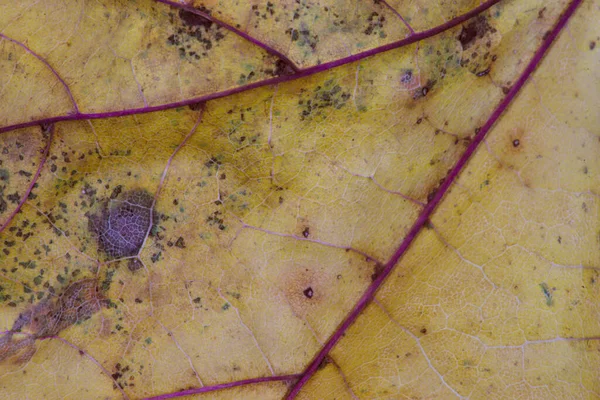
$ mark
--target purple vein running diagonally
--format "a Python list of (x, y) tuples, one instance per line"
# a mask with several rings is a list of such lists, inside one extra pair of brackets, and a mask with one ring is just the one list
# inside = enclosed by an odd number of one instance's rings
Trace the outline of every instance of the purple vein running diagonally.
[(47, 132), (46, 139), (47, 142), (42, 154), (38, 168), (29, 185), (26, 191), (15, 209), (8, 217), (6, 221), (0, 227), (0, 233), (10, 224), (13, 219), (19, 212), (27, 200), (37, 181), (39, 177), (47, 159), (52, 142), (54, 131), (54, 125), (52, 124), (45, 129), (42, 126), (42, 130), (44, 130)]
[(65, 115), (0, 127), (0, 133), (29, 126), (62, 121), (108, 118), (147, 113), (181, 107), (228, 96), (261, 87), (299, 79), (337, 67), (361, 60), (372, 56), (408, 45), (434, 36), (452, 28), (487, 10), (502, 0), (488, 0), (470, 11), (434, 28), (416, 33), (401, 40), (333, 61), (300, 70), (294, 74), (284, 75), (221, 91), (181, 101), (148, 107), (126, 109), (117, 111), (94, 113), (80, 113), (69, 115)]
[(52, 73), (59, 81), (65, 89), (68, 96), (73, 104), (74, 112), (75, 114), (79, 114), (80, 112), (76, 102), (70, 89), (64, 80), (59, 74), (45, 59), (29, 48), (24, 44), (1, 33), (0, 32), (0, 37), (13, 43), (23, 48), (25, 51), (33, 56), (43, 63)]
[(287, 398), (289, 400), (293, 400), (316, 371), (321, 363), (347, 330), (355, 321), (361, 313), (373, 299), (377, 291), (392, 271), (400, 259), (406, 252), (418, 234), (426, 224), (433, 212), (467, 163), (470, 158), (491, 128), (508, 107), (537, 67), (555, 39), (564, 27), (579, 5), (582, 0), (573, 0), (560, 17), (553, 29), (549, 32), (529, 63), (513, 86), (486, 122), (480, 129), (461, 157), (440, 186), (432, 199), (423, 210), (398, 248), (386, 264), (384, 269), (368, 288), (355, 306), (304, 371), (301, 377), (291, 390)]
[(160, 395), (143, 399), (144, 400), (163, 400), (180, 397), (216, 391), (234, 387), (258, 383), (282, 381), (287, 382), (297, 379), (300, 375), (293, 375), (275, 376), (255, 378), (244, 380), (231, 382), (198, 388), (189, 389)]

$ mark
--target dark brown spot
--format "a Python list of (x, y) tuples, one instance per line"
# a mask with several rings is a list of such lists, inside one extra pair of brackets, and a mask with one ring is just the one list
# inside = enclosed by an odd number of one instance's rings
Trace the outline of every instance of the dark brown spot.
[(427, 330), (426, 328), (422, 328), (420, 331), (420, 333), (425, 334), (427, 334)]
[(489, 68), (488, 68), (484, 70), (476, 73), (477, 78), (478, 77), (482, 77), (488, 75), (491, 69)]
[(128, 260), (128, 269), (132, 272), (134, 272), (142, 268), (142, 263), (136, 258), (132, 258)]
[(538, 19), (543, 19), (544, 17), (544, 12), (546, 11), (546, 7), (543, 7), (540, 11), (539, 9), (538, 15)]
[(189, 108), (194, 111), (197, 111), (203, 108), (204, 104), (204, 102), (198, 102), (189, 105)]
[(462, 29), (458, 37), (458, 39), (465, 50), (472, 46), (476, 39), (480, 39), (484, 37), (487, 32), (493, 29), (488, 23), (487, 19), (483, 16), (479, 15), (468, 24), (462, 26)]
[(312, 288), (310, 286), (303, 291), (304, 296), (310, 299), (312, 298), (314, 293)]
[(181, 9), (179, 12), (179, 16), (184, 24), (191, 26), (203, 26), (207, 29), (212, 26), (212, 21), (211, 21), (203, 16), (196, 14), (192, 12)]
[(384, 265), (377, 263), (374, 268), (374, 271), (371, 276), (371, 280), (374, 281), (380, 276), (384, 269)]

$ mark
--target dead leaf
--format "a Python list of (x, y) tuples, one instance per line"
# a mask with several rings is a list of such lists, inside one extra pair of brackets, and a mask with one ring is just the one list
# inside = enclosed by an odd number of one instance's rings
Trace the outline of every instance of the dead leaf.
[(402, 1), (250, 2), (68, 2), (0, 4), (0, 217), (0, 316), (0, 392), (3, 398), (170, 398), (184, 396), (220, 399), (520, 398), (582, 398), (600, 396), (599, 232), (600, 142), (597, 7), (592, 1), (408, 3)]

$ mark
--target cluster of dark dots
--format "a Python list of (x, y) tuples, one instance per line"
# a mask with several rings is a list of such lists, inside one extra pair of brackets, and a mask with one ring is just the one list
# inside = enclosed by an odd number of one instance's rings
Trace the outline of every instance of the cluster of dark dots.
[(301, 121), (307, 118), (322, 115), (322, 109), (332, 107), (339, 110), (344, 107), (351, 96), (349, 92), (345, 92), (340, 86), (331, 81), (327, 81), (323, 86), (318, 86), (314, 89), (312, 98), (299, 100), (298, 104), (302, 110), (300, 114)]

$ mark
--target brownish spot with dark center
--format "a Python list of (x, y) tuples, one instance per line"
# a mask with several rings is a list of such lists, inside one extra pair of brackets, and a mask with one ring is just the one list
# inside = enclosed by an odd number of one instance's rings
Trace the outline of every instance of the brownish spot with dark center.
[(303, 291), (304, 296), (310, 299), (313, 297), (314, 293), (312, 288), (310, 286)]

